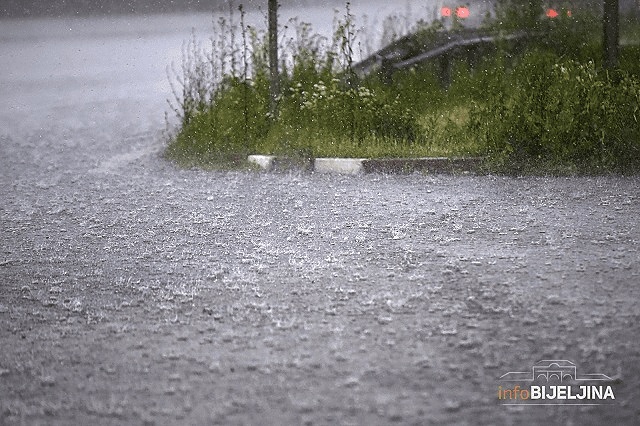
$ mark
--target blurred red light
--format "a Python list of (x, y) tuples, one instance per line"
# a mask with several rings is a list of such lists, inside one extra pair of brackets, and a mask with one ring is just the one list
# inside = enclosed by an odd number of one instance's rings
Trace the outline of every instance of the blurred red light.
[(554, 18), (558, 16), (558, 13), (553, 9), (548, 9), (546, 12), (546, 16), (552, 18)]
[(446, 17), (450, 17), (451, 15), (451, 9), (448, 7), (442, 7), (441, 10), (441, 16)]
[(469, 9), (466, 7), (459, 7), (458, 9), (457, 7), (456, 13), (457, 17), (461, 18), (465, 18), (469, 17), (470, 13)]

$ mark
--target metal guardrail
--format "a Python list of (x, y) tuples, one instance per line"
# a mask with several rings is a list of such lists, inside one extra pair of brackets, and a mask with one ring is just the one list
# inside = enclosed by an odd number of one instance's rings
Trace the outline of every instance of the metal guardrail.
[(444, 54), (448, 51), (458, 47), (475, 45), (483, 43), (493, 43), (499, 40), (513, 40), (529, 37), (531, 34), (524, 32), (505, 35), (481, 36), (469, 38), (464, 38), (453, 41), (443, 46), (439, 47), (433, 49), (411, 58), (394, 64), (392, 66), (397, 69), (402, 69), (427, 60), (434, 57)]
[(536, 35), (525, 31), (521, 31), (509, 34), (503, 34), (491, 33), (476, 30), (467, 32), (442, 32), (439, 39), (423, 47), (422, 52), (417, 55), (409, 56), (408, 49), (403, 47), (413, 35), (406, 36), (377, 52), (366, 59), (356, 64), (352, 68), (357, 75), (363, 77), (375, 70), (382, 69), (384, 73), (402, 69), (430, 60), (434, 58), (443, 56), (461, 47), (468, 47), (494, 43), (498, 41), (509, 41), (530, 38)]

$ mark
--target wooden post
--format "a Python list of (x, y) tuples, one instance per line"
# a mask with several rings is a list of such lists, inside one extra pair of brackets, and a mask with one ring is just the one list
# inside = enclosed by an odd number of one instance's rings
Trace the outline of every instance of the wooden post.
[(268, 28), (269, 50), (270, 85), (270, 107), (272, 116), (272, 120), (276, 118), (277, 110), (277, 98), (279, 94), (279, 82), (278, 59), (278, 48), (277, 21), (278, 5), (277, 0), (268, 0)]
[(603, 39), (603, 64), (606, 69), (614, 69), (618, 67), (619, 63), (619, 4), (618, 0), (604, 0), (604, 5), (603, 26), (604, 30)]

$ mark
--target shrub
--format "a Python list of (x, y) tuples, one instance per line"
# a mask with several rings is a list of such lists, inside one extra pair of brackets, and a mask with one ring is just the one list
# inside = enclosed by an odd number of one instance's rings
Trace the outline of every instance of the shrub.
[[(236, 164), (247, 153), (358, 157), (450, 155), (488, 155), (496, 170), (521, 172), (524, 167), (546, 165), (565, 170), (634, 172), (640, 170), (640, 79), (639, 75), (640, 51), (636, 46), (622, 46), (621, 66), (629, 70), (611, 73), (599, 69), (599, 46), (588, 41), (590, 14), (577, 20), (564, 15), (560, 19), (540, 21), (531, 10), (520, 11), (512, 16), (507, 7), (498, 11), (505, 18), (493, 27), (498, 30), (519, 28), (518, 17), (525, 18), (523, 26), (543, 33), (528, 53), (506, 54), (508, 43), (498, 44), (496, 52), (473, 67), (461, 61), (452, 64), (451, 83), (446, 89), (439, 82), (436, 63), (398, 71), (392, 76), (371, 75), (360, 81), (351, 70), (356, 32), (349, 10), (344, 22), (337, 20), (334, 38), (330, 41), (314, 34), (308, 24), (295, 21), (295, 34), (280, 47), (284, 53), (277, 115), (270, 116), (269, 87), (266, 34), (244, 26), (242, 13), (240, 25), (221, 19), (218, 23), (220, 30), (212, 39), (211, 52), (206, 54), (194, 38), (186, 45), (181, 78), (182, 91), (174, 90), (181, 125), (166, 154), (186, 166), (219, 161)], [(417, 27), (415, 40), (403, 39), (407, 47), (418, 49), (442, 30), (436, 25)], [(514, 3), (508, 0), (502, 6)]]
[(244, 82), (237, 78), (229, 78), (221, 86), (219, 93), (212, 104), (207, 108), (201, 111), (197, 111), (188, 121), (184, 123), (175, 139), (174, 144), (182, 150), (193, 155), (202, 155), (211, 151), (217, 151), (221, 153), (236, 152), (252, 152), (255, 145), (268, 130), (269, 126), (268, 118), (269, 104), (268, 83), (265, 78), (260, 77), (255, 81)]
[(487, 139), (488, 145), (498, 157), (505, 156), (516, 162), (537, 162), (553, 160), (559, 163), (572, 164), (579, 168), (592, 170), (605, 169), (625, 172), (634, 168), (640, 163), (640, 109), (640, 81), (621, 71), (614, 75), (597, 69), (593, 61), (582, 63), (569, 59), (563, 59), (552, 53), (536, 51), (526, 55), (512, 73), (507, 76), (502, 99), (479, 106), (472, 117), (474, 128)]
[(394, 98), (380, 92), (376, 92), (364, 86), (350, 86), (335, 77), (326, 83), (320, 80), (306, 91), (300, 82), (290, 88), (280, 114), (283, 124), (296, 127), (302, 123), (326, 135), (336, 137), (347, 135), (354, 141), (363, 142), (368, 136), (401, 139), (411, 143), (415, 139), (413, 118), (407, 109), (402, 107), (398, 95)]
[[(276, 118), (270, 116), (268, 69), (266, 55), (266, 34), (244, 27), (242, 13), (240, 26), (234, 25), (233, 19), (219, 21), (217, 35), (212, 40), (211, 51), (208, 55), (193, 37), (184, 49), (181, 83), (182, 91), (174, 90), (177, 106), (175, 110), (181, 122), (181, 126), (168, 153), (175, 156), (177, 152), (208, 157), (231, 152), (302, 152), (312, 156), (317, 149), (308, 140), (317, 141), (320, 136), (337, 144), (361, 146), (366, 142), (392, 140), (396, 143), (412, 144), (416, 139), (419, 127), (414, 116), (402, 102), (399, 95), (393, 95), (380, 84), (362, 84), (351, 71), (354, 39), (356, 32), (352, 15), (347, 8), (346, 21), (336, 20), (335, 36), (330, 46), (327, 40), (314, 34), (309, 24), (293, 20), (295, 35), (284, 42), (279, 48), (285, 52), (281, 80), (281, 94)], [(230, 36), (222, 37), (224, 31), (231, 32)]]

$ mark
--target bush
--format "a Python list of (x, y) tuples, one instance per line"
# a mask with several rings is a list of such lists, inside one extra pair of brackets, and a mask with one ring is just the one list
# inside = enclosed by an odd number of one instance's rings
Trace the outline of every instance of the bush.
[[(166, 154), (186, 166), (219, 162), (237, 165), (241, 157), (251, 153), (296, 155), (305, 157), (328, 156), (385, 157), (444, 155), (488, 155), (496, 171), (522, 172), (548, 166), (556, 170), (636, 173), (640, 168), (640, 79), (639, 75), (640, 51), (637, 46), (622, 46), (621, 65), (626, 71), (608, 73), (598, 67), (600, 52), (599, 44), (588, 42), (591, 14), (577, 20), (562, 14), (561, 19), (538, 21), (529, 9), (511, 15), (506, 6), (514, 2), (506, 0), (502, 4), (503, 20), (489, 24), (500, 30), (525, 27), (543, 33), (528, 53), (506, 54), (508, 43), (498, 44), (496, 52), (473, 67), (462, 61), (452, 63), (451, 84), (445, 89), (438, 80), (437, 63), (406, 69), (389, 76), (372, 75), (362, 80), (356, 78), (351, 68), (355, 30), (348, 10), (346, 22), (339, 21), (332, 42), (313, 34), (308, 24), (297, 22), (296, 36), (280, 47), (284, 54), (277, 114), (271, 117), (265, 33), (244, 27), (242, 14), (240, 30), (232, 21), (219, 20), (220, 31), (212, 39), (212, 52), (206, 54), (194, 38), (188, 43), (183, 59), (182, 91), (174, 90), (181, 126)], [(416, 46), (440, 32), (437, 26), (417, 28)], [(229, 38), (228, 31), (241, 33)]]
[[(231, 152), (264, 153), (278, 153), (315, 155), (328, 149), (318, 149), (317, 141), (323, 139), (336, 146), (360, 147), (372, 143), (379, 144), (383, 141), (410, 145), (417, 140), (420, 127), (410, 110), (397, 95), (375, 82), (363, 83), (351, 71), (353, 37), (355, 33), (352, 17), (347, 9), (346, 22), (336, 21), (335, 36), (330, 47), (327, 40), (313, 34), (310, 25), (294, 20), (296, 35), (279, 47), (285, 54), (281, 79), (281, 92), (277, 117), (270, 116), (269, 82), (267, 77), (266, 34), (244, 27), (242, 14), (240, 26), (234, 25), (233, 19), (219, 21), (219, 30), (212, 42), (212, 52), (206, 54), (195, 39), (189, 40), (183, 56), (182, 76), (179, 80), (183, 91), (174, 90), (177, 106), (175, 110), (182, 124), (167, 153), (174, 158), (179, 151), (188, 156), (223, 157)], [(226, 37), (221, 36), (225, 31), (233, 35)]]
[(280, 119), (284, 125), (296, 128), (303, 124), (309, 129), (313, 129), (322, 134), (335, 138), (346, 135), (353, 141), (361, 143), (369, 136), (398, 139), (411, 143), (415, 138), (415, 124), (409, 111), (401, 105), (398, 95), (394, 98), (380, 92), (376, 92), (364, 86), (349, 86), (334, 76), (329, 82), (320, 80), (307, 90), (298, 82), (290, 88), (280, 112)]
[(197, 155), (201, 155), (210, 151), (229, 152), (251, 152), (256, 144), (269, 129), (268, 115), (269, 107), (268, 82), (263, 77), (253, 82), (244, 82), (236, 78), (230, 78), (225, 83), (209, 107), (192, 115), (188, 121), (183, 124), (175, 140), (175, 144), (186, 152)]
[(584, 64), (570, 59), (563, 59), (552, 53), (536, 51), (526, 55), (514, 71), (505, 77), (504, 94), (500, 101), (479, 105), (472, 117), (474, 128), (486, 138), (486, 142), (497, 158), (510, 157), (511, 162), (546, 162), (552, 160), (558, 163), (570, 164), (585, 170), (612, 170), (626, 172), (640, 165), (640, 109), (640, 81), (622, 71), (612, 74), (597, 69), (593, 61)]

